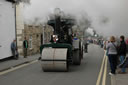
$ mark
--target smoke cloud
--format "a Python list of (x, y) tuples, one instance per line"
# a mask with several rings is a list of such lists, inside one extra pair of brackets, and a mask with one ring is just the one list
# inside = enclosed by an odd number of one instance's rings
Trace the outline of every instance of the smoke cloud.
[(70, 14), (76, 17), (77, 20), (81, 26), (82, 29), (84, 29), (89, 26), (90, 26), (96, 30), (100, 35), (107, 36), (115, 35), (116, 36), (124, 35), (128, 36), (128, 32), (127, 34), (128, 28), (128, 9), (127, 11), (128, 5), (128, 0), (92, 0), (31, 0), (30, 3), (32, 3), (24, 8), (24, 13), (25, 21), (28, 22), (32, 21), (36, 18), (38, 18), (40, 22), (41, 21), (46, 21), (48, 18), (49, 14), (53, 14), (55, 8), (60, 8), (65, 13)]

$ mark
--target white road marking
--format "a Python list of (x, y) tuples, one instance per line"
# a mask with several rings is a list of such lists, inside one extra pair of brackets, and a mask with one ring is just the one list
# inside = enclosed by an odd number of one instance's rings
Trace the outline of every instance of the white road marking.
[(0, 72), (0, 75), (3, 75), (16, 70), (24, 67), (32, 64), (38, 62), (38, 60), (34, 60), (36, 61), (33, 61), (29, 63), (18, 66), (10, 69), (3, 72)]

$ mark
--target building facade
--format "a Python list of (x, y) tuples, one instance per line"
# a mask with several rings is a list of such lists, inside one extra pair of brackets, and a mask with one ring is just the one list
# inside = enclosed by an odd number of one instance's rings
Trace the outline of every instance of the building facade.
[(27, 38), (29, 46), (28, 51), (28, 55), (32, 55), (38, 53), (39, 53), (41, 44), (44, 44), (49, 43), (49, 42), (51, 38), (52, 33), (53, 35), (53, 28), (51, 26), (47, 25), (44, 26), (40, 25), (26, 25), (24, 24), (23, 11), (23, 3), (20, 3), (16, 5), (16, 29), (17, 29), (16, 31), (17, 35), (16, 33), (17, 39), (17, 43), (18, 51), (20, 55), (23, 55), (23, 42), (25, 37)]
[(40, 52), (40, 47), (42, 44), (51, 43), (48, 41), (50, 41), (52, 33), (53, 35), (53, 30), (51, 26), (45, 25), (46, 26), (36, 25), (25, 25), (24, 28), (23, 32), (24, 36), (24, 38), (25, 36), (28, 42), (28, 55), (31, 55), (36, 54)]

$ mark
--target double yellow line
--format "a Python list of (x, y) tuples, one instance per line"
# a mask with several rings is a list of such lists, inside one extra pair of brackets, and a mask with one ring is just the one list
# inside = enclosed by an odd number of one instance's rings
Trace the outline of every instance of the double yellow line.
[(106, 51), (105, 51), (102, 63), (100, 71), (98, 77), (96, 84), (97, 85), (106, 85), (106, 81), (107, 73), (107, 65), (108, 57), (106, 55)]

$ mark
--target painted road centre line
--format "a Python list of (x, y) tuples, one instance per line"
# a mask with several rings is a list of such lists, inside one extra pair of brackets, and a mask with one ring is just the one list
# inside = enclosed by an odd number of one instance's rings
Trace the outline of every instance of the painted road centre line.
[(2, 72), (0, 72), (0, 75), (3, 75), (8, 73), (19, 69), (24, 67), (35, 63), (39, 61), (37, 60), (35, 60), (31, 62), (26, 64), (21, 65), (16, 67), (12, 67), (11, 69), (6, 70)]
[(107, 65), (108, 57), (106, 56), (106, 52), (105, 50), (104, 55), (102, 62), (100, 71), (98, 77), (96, 84), (97, 85), (102, 85), (100, 84), (105, 85), (106, 85), (106, 79), (107, 75), (106, 77), (107, 73)]

